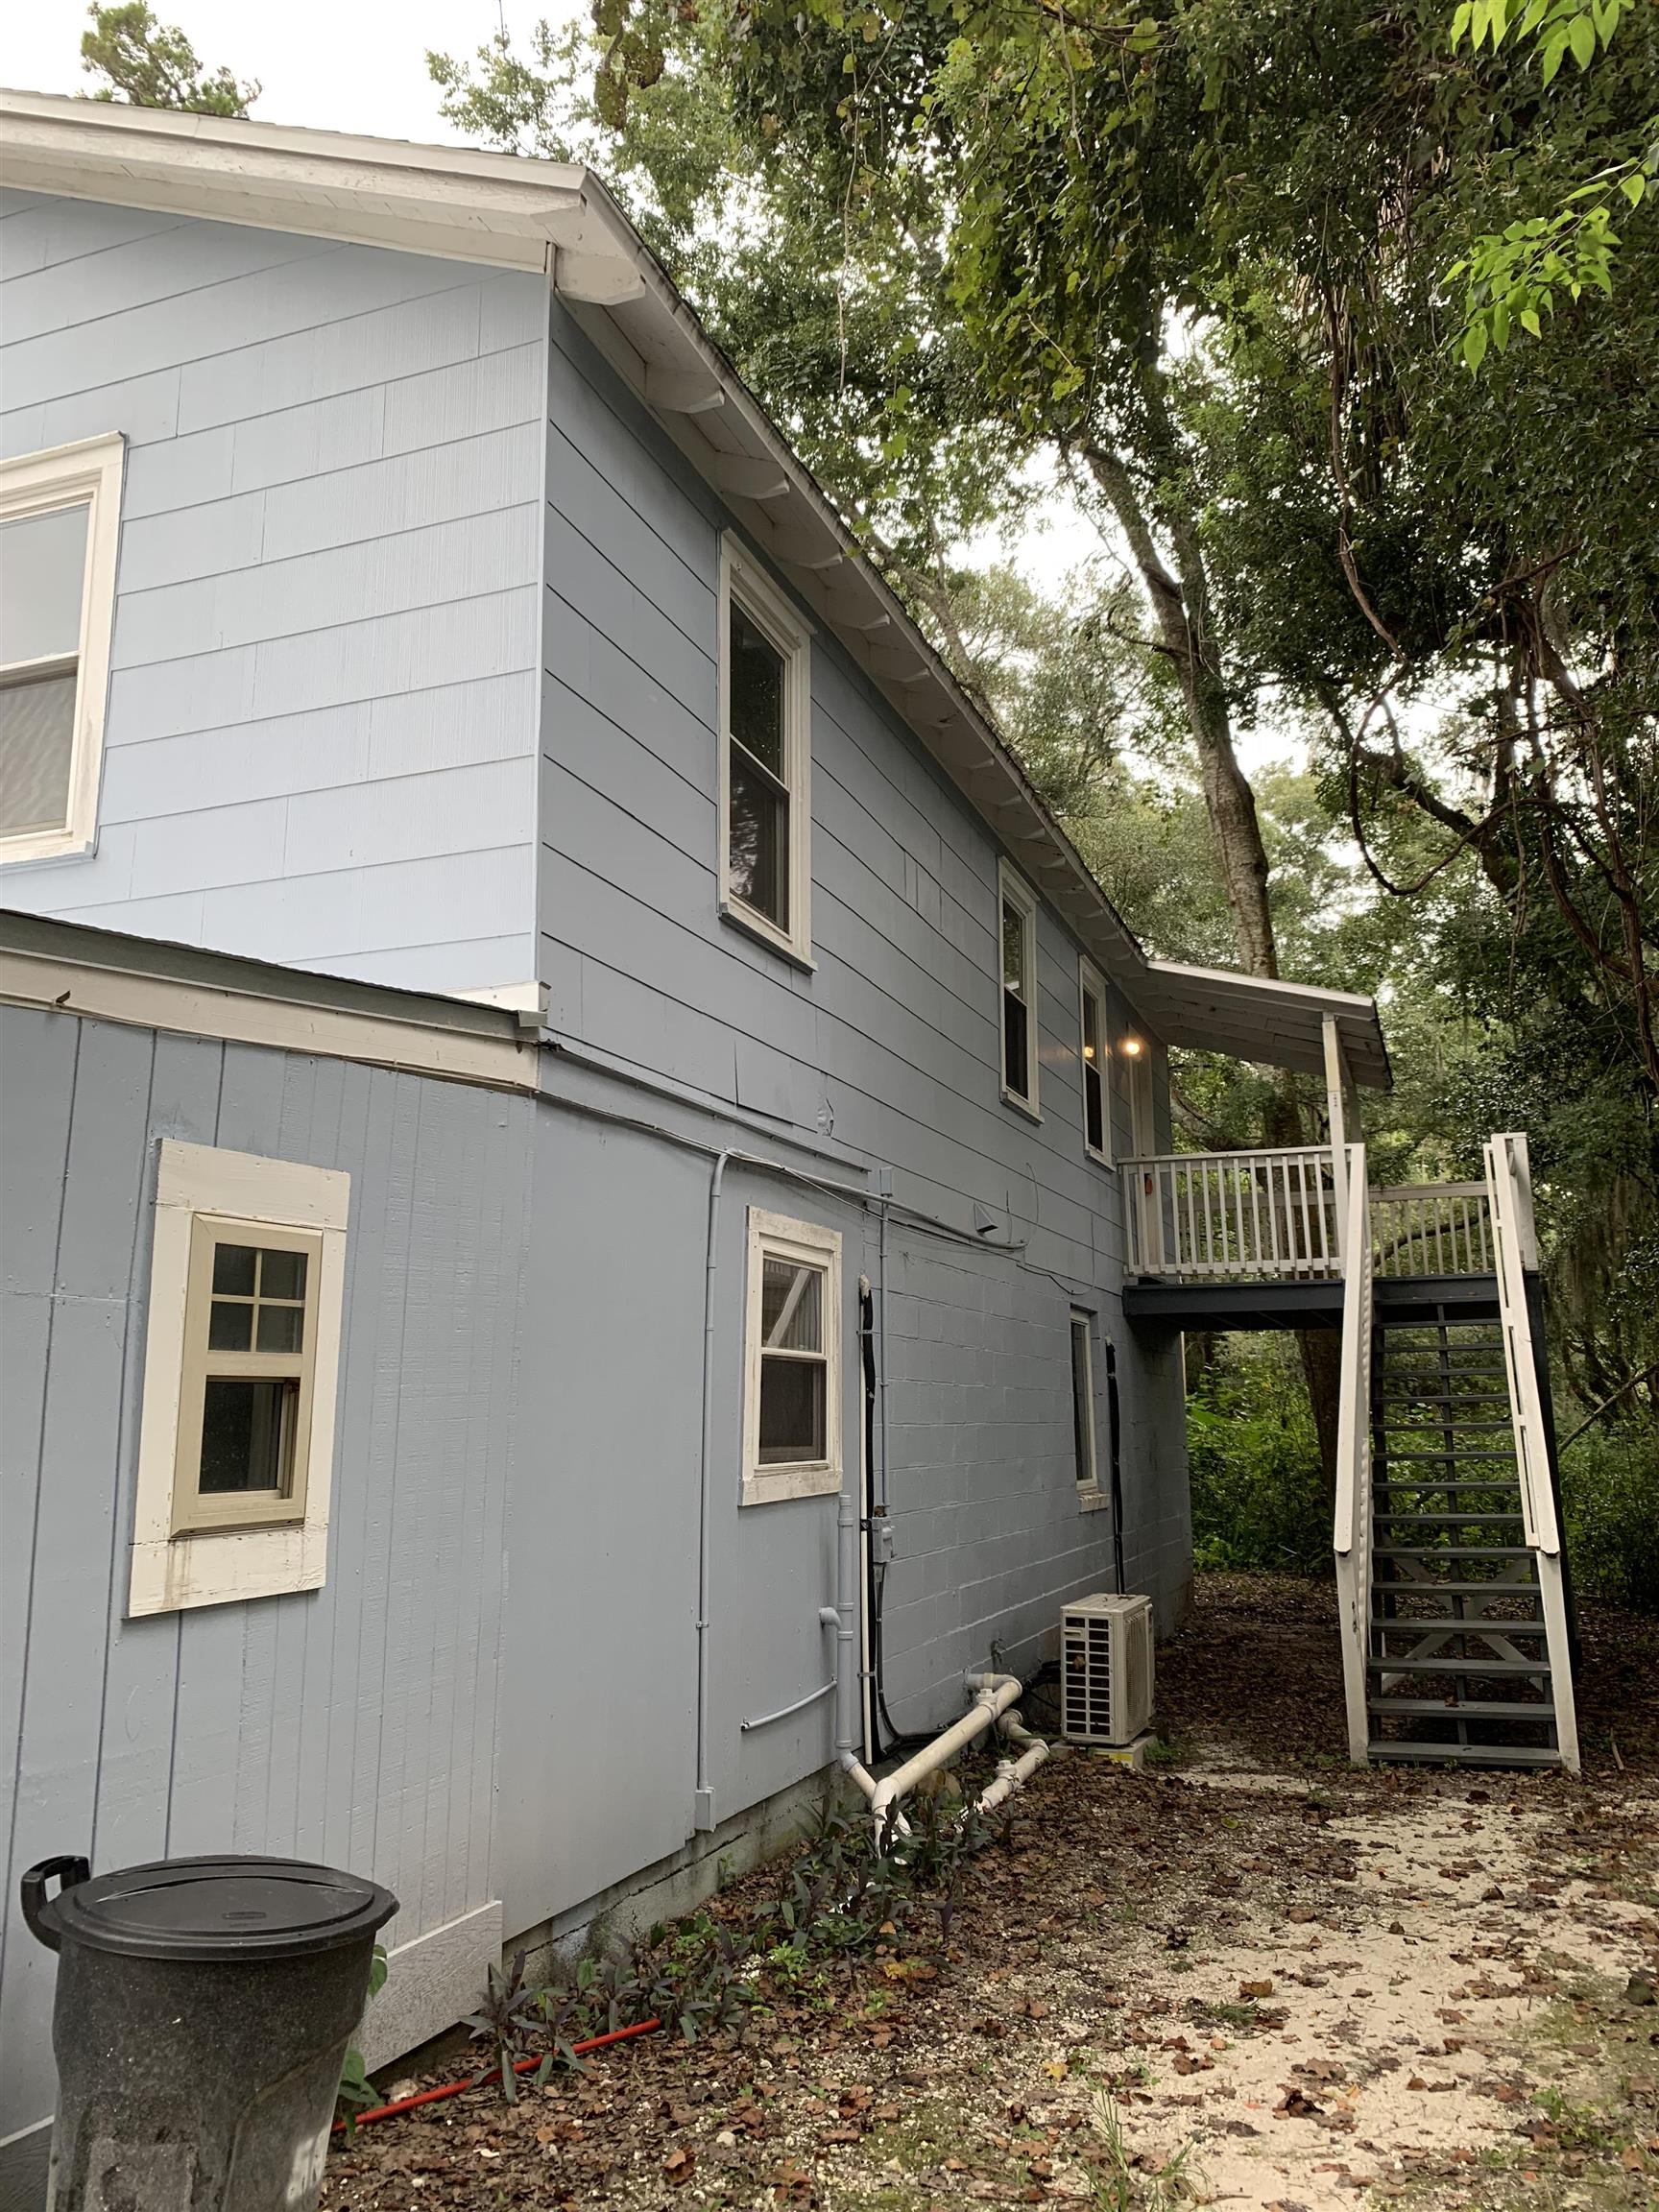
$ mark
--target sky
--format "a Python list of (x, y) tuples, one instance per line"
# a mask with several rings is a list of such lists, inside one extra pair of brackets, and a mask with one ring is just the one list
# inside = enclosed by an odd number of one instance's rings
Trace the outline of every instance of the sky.
[[(264, 88), (252, 112), (269, 122), (429, 141), (453, 140), (457, 134), (442, 122), (423, 59), (428, 49), (467, 55), (494, 34), (501, 20), (520, 38), (539, 18), (560, 21), (586, 11), (580, 0), (152, 0), (159, 19), (183, 29), (206, 68), (227, 64), (239, 79), (256, 78)], [(87, 17), (85, 0), (13, 0), (0, 12), (0, 82), (10, 87), (67, 94), (89, 87), (78, 53)]]
[[(262, 89), (251, 112), (262, 121), (431, 142), (455, 142), (459, 134), (444, 122), (424, 61), (428, 49), (467, 57), (503, 27), (522, 44), (537, 20), (565, 21), (588, 12), (588, 0), (151, 0), (161, 22), (182, 28), (205, 69), (227, 64), (239, 79), (257, 79)], [(80, 39), (88, 20), (85, 0), (12, 0), (0, 8), (0, 85), (69, 95), (90, 87), (80, 59)], [(1046, 502), (1043, 517), (1007, 550), (1023, 572), (1046, 590), (1061, 587), (1069, 572), (1103, 552), (1101, 535), (1070, 498), (1057, 494)], [(1246, 740), (1247, 766), (1286, 750), (1282, 735)], [(973, 549), (978, 560), (996, 559), (1000, 549), (987, 542)]]

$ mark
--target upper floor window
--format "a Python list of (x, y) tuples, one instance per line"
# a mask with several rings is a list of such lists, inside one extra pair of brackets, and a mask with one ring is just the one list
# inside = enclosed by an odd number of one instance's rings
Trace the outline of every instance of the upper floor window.
[(1079, 967), (1080, 1051), (1086, 1148), (1093, 1157), (1109, 1166), (1111, 1161), (1105, 985), (1097, 970), (1084, 958)]
[(1037, 902), (1035, 894), (1005, 863), (999, 863), (999, 931), (1001, 973), (1000, 1007), (1002, 1066), (1001, 1096), (1034, 1117), (1038, 1117), (1038, 1025), (1036, 970)]
[(124, 440), (117, 434), (0, 463), (0, 861), (51, 857), (91, 848), (95, 836), (111, 632)]
[(719, 616), (720, 818), (720, 900), (721, 911), (803, 963), (810, 960), (809, 894), (809, 632), (784, 597), (728, 539), (722, 541)]

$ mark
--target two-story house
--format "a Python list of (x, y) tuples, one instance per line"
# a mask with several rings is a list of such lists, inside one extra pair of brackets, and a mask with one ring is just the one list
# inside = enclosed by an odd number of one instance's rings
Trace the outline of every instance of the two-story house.
[(51, 1851), (88, 1851), (101, 1866), (215, 1848), (295, 1852), (373, 1874), (401, 1899), (373, 2055), (389, 2057), (459, 2015), (504, 1941), (558, 1939), (634, 1888), (683, 1898), (729, 1853), (776, 1836), (845, 1745), (836, 1646), (856, 1635), (859, 1756), (956, 1716), (965, 1668), (1035, 1665), (1068, 1598), (1104, 1587), (1148, 1592), (1167, 1628), (1190, 1577), (1178, 1311), (1125, 1318), (1130, 1235), (1180, 1231), (1153, 1164), (1169, 1152), (1166, 1051), (1190, 1044), (1329, 1076), (1333, 1142), (1300, 1157), (1304, 1233), (1341, 1237), (1343, 1082), (1388, 1079), (1371, 1001), (1147, 959), (1035, 794), (594, 178), (572, 167), (17, 93), (0, 99), (0, 1063), (7, 1385), (0, 1591), (0, 1830), (10, 1848), (0, 1981), (0, 2159), (33, 2172), (51, 2107), (50, 1961), (14, 1918), (18, 1872)]

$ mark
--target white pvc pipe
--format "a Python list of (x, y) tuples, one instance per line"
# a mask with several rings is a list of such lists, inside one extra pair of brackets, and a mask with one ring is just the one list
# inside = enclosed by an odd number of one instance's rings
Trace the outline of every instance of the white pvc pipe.
[(870, 1802), (878, 1848), (884, 1837), (890, 1808), (928, 1775), (940, 1769), (1009, 1711), (1022, 1694), (1022, 1683), (1012, 1675), (987, 1673), (965, 1676), (966, 1686), (975, 1693), (973, 1707), (961, 1718), (878, 1784)]
[(982, 1813), (992, 1811), (1025, 1783), (1049, 1755), (1049, 1747), (1046, 1742), (1031, 1734), (1024, 1726), (1017, 1711), (1011, 1710), (1003, 1716), (999, 1724), (1002, 1734), (1017, 1746), (1024, 1746), (1018, 1759), (1004, 1759), (998, 1763), (996, 1777), (977, 1799), (977, 1809)]

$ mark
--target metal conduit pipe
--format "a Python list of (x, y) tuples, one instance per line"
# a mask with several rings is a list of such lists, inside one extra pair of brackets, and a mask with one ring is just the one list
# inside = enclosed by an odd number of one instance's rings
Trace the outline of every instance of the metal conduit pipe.
[(709, 1671), (708, 1643), (710, 1627), (711, 1481), (713, 1458), (713, 1376), (720, 1207), (726, 1169), (735, 1151), (728, 1147), (714, 1157), (709, 1185), (706, 1260), (699, 1497), (698, 1589), (697, 1612), (696, 1761), (693, 1814), (696, 1832), (710, 1832), (715, 1828), (714, 1794), (709, 1769)]
[(838, 1499), (836, 1574), (836, 1750), (838, 1762), (868, 1798), (874, 1795), (876, 1786), (858, 1754), (863, 1744), (859, 1715), (858, 1663), (860, 1551), (859, 1503), (844, 1469), (843, 1483)]

